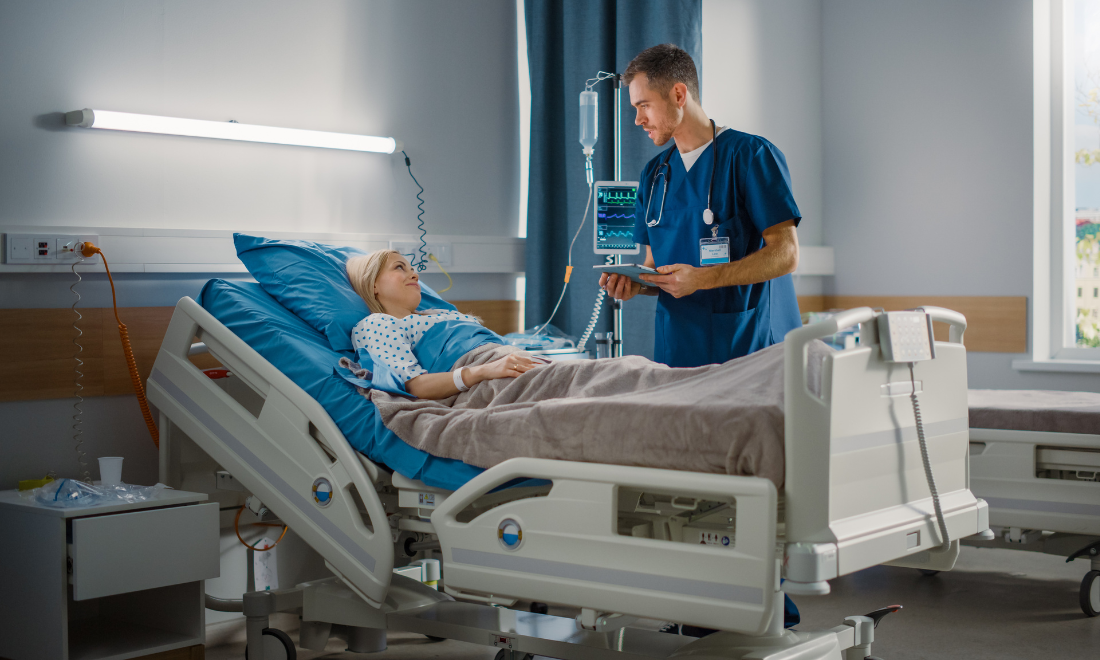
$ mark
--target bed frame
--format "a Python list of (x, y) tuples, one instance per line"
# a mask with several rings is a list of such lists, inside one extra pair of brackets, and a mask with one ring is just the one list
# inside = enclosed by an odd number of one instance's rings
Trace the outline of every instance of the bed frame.
[(1090, 569), (1082, 579), (1078, 602), (1086, 616), (1100, 615), (1100, 435), (971, 428), (970, 433), (970, 455), (973, 490), (988, 502), (990, 523), (997, 533), (997, 538), (989, 541), (970, 539), (966, 543), (981, 547), (996, 547), (1047, 553), (1072, 559), (1079, 558), (1090, 560)]
[[(286, 590), (245, 594), (250, 659), (261, 660), (268, 613), (290, 609), (303, 614), (302, 646), (315, 649), (342, 625), (367, 647), (389, 628), (494, 645), (508, 651), (579, 660), (600, 657), (764, 657), (865, 658), (878, 618), (852, 617), (828, 632), (783, 631), (783, 594), (826, 594), (832, 578), (884, 563), (944, 571), (954, 566), (960, 538), (988, 531), (987, 506), (969, 491), (965, 348), (961, 344), (966, 319), (948, 310), (925, 308), (935, 320), (951, 324), (951, 342), (936, 342), (936, 359), (915, 365), (928, 445), (951, 541), (949, 552), (937, 551), (941, 543), (917, 443), (907, 366), (884, 362), (877, 344), (876, 312), (862, 307), (789, 333), (785, 343), (785, 426), (786, 484), (781, 497), (771, 481), (760, 478), (521, 458), (497, 464), (451, 494), (382, 470), (351, 447), (322, 407), (189, 297), (179, 301), (148, 382), (148, 397), (161, 413), (161, 479), (170, 485), (201, 481), (187, 472), (226, 471), (320, 554), (335, 577)], [(867, 344), (828, 355), (820, 367), (820, 386), (812, 385), (807, 344), (859, 323)], [(433, 547), (441, 548), (446, 594), (394, 575), (392, 570)], [(676, 621), (724, 631), (699, 640), (627, 627), (638, 617)], [(238, 395), (203, 374), (187, 357), (196, 350), (208, 350), (246, 386)], [(489, 606), (523, 599), (580, 608), (576, 621)], [(330, 483), (334, 495), (324, 507), (313, 497), (314, 484)], [(542, 485), (496, 490), (520, 477), (541, 480)]]

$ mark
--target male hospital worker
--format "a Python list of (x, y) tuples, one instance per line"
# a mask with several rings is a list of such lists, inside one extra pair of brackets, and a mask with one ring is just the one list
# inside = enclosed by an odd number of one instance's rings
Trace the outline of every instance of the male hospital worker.
[(635, 212), (634, 241), (646, 245), (645, 265), (657, 268), (661, 275), (642, 275), (645, 287), (620, 275), (602, 275), (600, 283), (614, 298), (625, 301), (638, 294), (658, 296), (654, 359), (675, 368), (725, 362), (782, 341), (787, 332), (802, 325), (791, 276), (797, 265), (799, 252), (796, 231), (801, 216), (792, 194), (789, 174), (783, 153), (764, 138), (715, 125), (700, 106), (697, 68), (688, 53), (672, 44), (664, 44), (644, 50), (630, 63), (624, 75), (637, 114), (635, 119), (657, 146), (675, 143), (648, 163), (642, 171)]

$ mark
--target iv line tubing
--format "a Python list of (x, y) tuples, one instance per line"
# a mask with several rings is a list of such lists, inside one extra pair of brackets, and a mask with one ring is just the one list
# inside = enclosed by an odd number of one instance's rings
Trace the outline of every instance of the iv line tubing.
[[(568, 254), (568, 266), (571, 272), (572, 264), (572, 252), (576, 241), (586, 222), (588, 209), (591, 203), (594, 187), (591, 171), (591, 154), (586, 158), (586, 168), (589, 172), (588, 176), (589, 192), (584, 211), (581, 223), (571, 242)], [(532, 336), (538, 336), (549, 324), (556, 314), (563, 299), (569, 283), (567, 278), (557, 302), (550, 316), (547, 320)]]

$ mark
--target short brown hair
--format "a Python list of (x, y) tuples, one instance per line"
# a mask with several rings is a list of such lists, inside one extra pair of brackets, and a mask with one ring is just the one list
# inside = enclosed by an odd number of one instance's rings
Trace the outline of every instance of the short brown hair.
[(641, 52), (631, 61), (623, 75), (624, 82), (628, 85), (639, 73), (647, 76), (649, 86), (666, 96), (676, 83), (684, 83), (695, 102), (700, 102), (698, 74), (694, 61), (688, 53), (674, 44), (669, 43), (651, 47)]

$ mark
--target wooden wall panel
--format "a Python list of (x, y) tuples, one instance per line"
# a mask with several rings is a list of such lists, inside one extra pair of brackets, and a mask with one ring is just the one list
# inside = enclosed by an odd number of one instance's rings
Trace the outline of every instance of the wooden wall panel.
[[(968, 328), (964, 337), (964, 343), (969, 351), (980, 352), (1027, 353), (1027, 297), (937, 296), (805, 296), (798, 299), (802, 311), (825, 311), (831, 309), (848, 309), (864, 306), (884, 309), (888, 311), (909, 309), (925, 305), (942, 307), (960, 312), (967, 318)], [(947, 340), (947, 325), (936, 323), (935, 332), (938, 340)]]
[[(68, 309), (0, 309), (0, 401), (70, 398), (74, 391), (73, 313)], [(931, 305), (953, 309), (967, 316), (968, 326), (965, 341), (968, 351), (1022, 353), (1027, 352), (1027, 302), (1025, 297), (973, 297), (805, 296), (798, 298), (802, 311), (820, 311), (867, 306), (895, 310)], [(113, 314), (110, 309), (82, 309), (83, 397), (132, 393), (130, 380)], [(174, 307), (120, 308), (120, 316), (128, 328), (135, 356), (143, 380), (147, 380)], [(520, 302), (512, 300), (454, 301), (460, 311), (481, 317), (486, 326), (502, 335), (519, 329)], [(195, 357), (194, 362), (203, 368), (219, 366), (209, 355)], [(936, 327), (937, 338), (946, 339), (946, 327)]]
[(482, 300), (478, 301), (453, 301), (453, 303), (461, 312), (480, 317), (486, 327), (502, 335), (519, 331), (520, 302), (515, 300)]
[[(0, 401), (68, 398), (73, 396), (75, 374), (73, 312), (67, 309), (0, 309)], [(83, 318), (80, 322), (83, 366), (83, 397), (132, 394), (132, 386), (113, 312), (109, 307), (80, 309)], [(119, 309), (120, 318), (127, 326), (134, 354), (143, 383), (148, 377), (175, 307), (131, 307)], [(454, 301), (455, 306), (465, 313), (480, 316), (487, 327), (501, 334), (518, 331), (520, 302), (511, 300), (492, 301)], [(218, 363), (209, 355), (199, 355), (191, 359), (202, 368), (217, 367)]]

